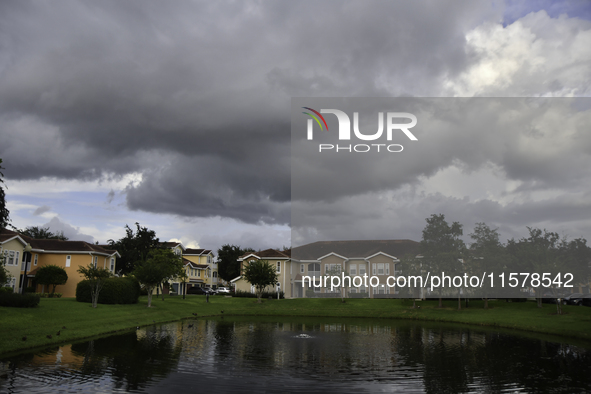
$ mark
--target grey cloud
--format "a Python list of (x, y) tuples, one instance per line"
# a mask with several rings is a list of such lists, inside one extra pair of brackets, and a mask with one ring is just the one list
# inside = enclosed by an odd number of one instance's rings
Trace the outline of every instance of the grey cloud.
[[(472, 1), (374, 2), (209, 2), (203, 1), (174, 3), (101, 1), (65, 1), (54, 4), (20, 1), (0, 4), (0, 153), (9, 179), (37, 179), (42, 176), (85, 180), (141, 172), (143, 181), (127, 188), (127, 205), (132, 209), (197, 217), (225, 216), (252, 223), (289, 223), (290, 177), (289, 103), (292, 96), (438, 96), (454, 90), (446, 85), (482, 59), (466, 49), (466, 32), (486, 21), (499, 21), (502, 10)], [(534, 176), (542, 182), (563, 182), (564, 169), (576, 164), (576, 171), (586, 176), (580, 161), (572, 161), (555, 171), (546, 171), (556, 160), (555, 156), (537, 165), (522, 154), (524, 149), (499, 147), (506, 140), (484, 133), (464, 138), (467, 145), (448, 148), (461, 134), (447, 129), (422, 141), (422, 159), (390, 162), (371, 171), (343, 162), (334, 162), (348, 173), (359, 171), (368, 175), (365, 190), (384, 191), (419, 182), (417, 177), (429, 176), (459, 159), (470, 170), (489, 160), (503, 165), (509, 177), (523, 179)], [(358, 192), (341, 181), (336, 189), (346, 195)], [(578, 83), (561, 76), (556, 90)], [(491, 92), (511, 94), (511, 87)], [(310, 184), (323, 181), (311, 173)]]
[(51, 207), (47, 206), (48, 205), (44, 205), (39, 207), (33, 212), (33, 215), (38, 216), (43, 214), (44, 213), (51, 211)]

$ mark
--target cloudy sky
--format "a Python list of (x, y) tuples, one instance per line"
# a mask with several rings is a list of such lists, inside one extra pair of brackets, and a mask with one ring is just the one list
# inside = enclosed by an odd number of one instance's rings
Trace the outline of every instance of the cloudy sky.
[[(537, 123), (512, 140), (475, 128), (466, 140), (451, 136), (438, 140), (438, 154), (425, 155), (420, 161), (402, 160), (395, 180), (382, 173), (381, 184), (362, 189), (349, 189), (338, 198), (294, 203), (321, 210), (324, 220), (309, 232), (309, 239), (407, 238), (419, 240), (426, 216), (443, 212), (450, 221), (461, 221), (467, 235), (478, 220), (500, 228), (503, 239), (525, 235), (527, 225), (543, 227), (570, 237), (591, 238), (591, 133), (581, 125), (586, 118), (591, 85), (591, 7), (588, 1), (485, 2), (463, 1), (174, 1), (73, 1), (33, 2), (17, 0), (0, 2), (0, 148), (12, 221), (14, 226), (45, 225), (74, 239), (103, 242), (123, 236), (125, 224), (139, 223), (155, 230), (162, 240), (181, 240), (185, 246), (215, 249), (225, 243), (264, 248), (291, 244), (291, 100), (299, 97), (581, 97), (567, 128), (557, 121), (550, 128)], [(342, 221), (342, 214), (352, 206), (368, 220), (357, 220), (354, 233)], [(550, 114), (562, 105), (552, 104)]]

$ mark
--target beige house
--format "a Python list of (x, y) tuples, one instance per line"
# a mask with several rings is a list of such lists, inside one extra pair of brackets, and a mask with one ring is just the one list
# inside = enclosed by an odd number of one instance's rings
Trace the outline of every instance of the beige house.
[(18, 292), (21, 287), (21, 267), (24, 259), (26, 259), (26, 250), (30, 250), (30, 246), (26, 240), (17, 233), (9, 230), (4, 229), (0, 231), (0, 255), (4, 257), (5, 265), (10, 277), (6, 284), (0, 284), (12, 288), (14, 292)]
[[(411, 240), (371, 240), (367, 241), (323, 241), (297, 247), (287, 251), (268, 250), (246, 254), (240, 257), (241, 268), (252, 260), (265, 260), (276, 266), (280, 287), (286, 298), (317, 297), (356, 297), (385, 298), (395, 296), (398, 290), (394, 287), (388, 287), (386, 281), (389, 276), (396, 276), (400, 271), (400, 259), (406, 255), (417, 255), (419, 251), (419, 243)], [(360, 285), (344, 286), (331, 290), (330, 282), (324, 282), (323, 278), (330, 275), (347, 276), (351, 278), (351, 282)], [(237, 290), (254, 292), (254, 288), (240, 276), (231, 281)], [(368, 280), (371, 276), (375, 278), (371, 284)]]

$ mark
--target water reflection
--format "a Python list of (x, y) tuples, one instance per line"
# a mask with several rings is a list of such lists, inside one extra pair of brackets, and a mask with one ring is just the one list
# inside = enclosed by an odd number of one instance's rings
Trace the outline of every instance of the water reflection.
[(520, 337), (491, 330), (478, 330), (438, 324), (360, 320), (334, 321), (318, 319), (283, 319), (221, 318), (168, 324), (23, 355), (0, 361), (0, 392), (152, 392), (193, 391), (208, 388), (223, 392), (265, 391), (270, 392), (374, 392), (378, 391), (444, 393), (475, 392), (591, 392), (591, 359), (589, 347), (549, 341), (532, 337)]

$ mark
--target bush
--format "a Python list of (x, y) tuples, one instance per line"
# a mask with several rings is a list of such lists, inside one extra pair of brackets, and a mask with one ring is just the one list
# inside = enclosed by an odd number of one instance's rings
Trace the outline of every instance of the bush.
[(26, 287), (25, 290), (26, 293), (35, 293), (35, 287), (31, 286), (30, 287)]
[(0, 287), (0, 294), (7, 293), (12, 293), (14, 292), (12, 288), (13, 287)]
[[(98, 303), (101, 304), (134, 304), (138, 302), (140, 291), (140, 286), (138, 281), (132, 277), (117, 277), (106, 279), (103, 287), (99, 294)], [(91, 290), (88, 280), (84, 280), (79, 282), (76, 289), (76, 300), (79, 302), (84, 302), (91, 303)]]
[(63, 294), (61, 293), (34, 293), (37, 295), (42, 298), (61, 298)]
[[(251, 293), (246, 291), (236, 290), (232, 296), (235, 297), (253, 298), (257, 298), (257, 296), (255, 293)], [(264, 299), (268, 299), (268, 297), (272, 297), (273, 299), (277, 299), (277, 292), (275, 291), (272, 292), (264, 291), (261, 298)], [(280, 299), (284, 299), (284, 292), (280, 291), (279, 295)]]
[(40, 300), (39, 295), (31, 294), (16, 294), (9, 292), (0, 292), (0, 306), (26, 308), (35, 307), (39, 304)]

